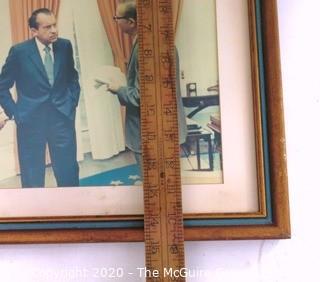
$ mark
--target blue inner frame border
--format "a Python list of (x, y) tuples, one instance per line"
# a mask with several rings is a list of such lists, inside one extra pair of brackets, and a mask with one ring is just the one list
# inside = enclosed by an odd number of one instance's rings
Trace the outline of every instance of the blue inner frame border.
[[(241, 225), (263, 225), (272, 224), (271, 190), (270, 185), (269, 156), (267, 124), (266, 111), (266, 99), (264, 66), (263, 46), (261, 20), (261, 0), (255, 0), (256, 6), (256, 17), (258, 56), (260, 87), (261, 108), (262, 132), (263, 145), (264, 163), (266, 202), (267, 217), (258, 218), (239, 218), (217, 219), (184, 219), (184, 225), (186, 227), (224, 226)], [(76, 222), (72, 221), (56, 222), (46, 222), (0, 223), (0, 230), (31, 230), (74, 229), (102, 229), (125, 228), (143, 228), (143, 220), (120, 220), (118, 221), (94, 221)]]

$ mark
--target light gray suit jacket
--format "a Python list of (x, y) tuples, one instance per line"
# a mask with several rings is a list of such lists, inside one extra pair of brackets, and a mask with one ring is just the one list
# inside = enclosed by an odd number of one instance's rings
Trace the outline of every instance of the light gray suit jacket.
[[(121, 104), (126, 107), (125, 133), (126, 141), (126, 146), (131, 150), (140, 154), (141, 150), (141, 138), (140, 115), (140, 100), (139, 77), (138, 52), (138, 45), (136, 41), (133, 47), (128, 65), (127, 72), (127, 86), (122, 87), (118, 90), (117, 95)], [(176, 61), (177, 63), (176, 73), (177, 81), (176, 91), (177, 95), (178, 121), (179, 125), (179, 144), (185, 143), (187, 134), (186, 118), (182, 102), (181, 95), (179, 75), (179, 60), (177, 55)]]

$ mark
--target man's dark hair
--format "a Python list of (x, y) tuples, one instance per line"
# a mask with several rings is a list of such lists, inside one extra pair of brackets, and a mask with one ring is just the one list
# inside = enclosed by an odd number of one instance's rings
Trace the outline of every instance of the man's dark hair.
[(124, 5), (125, 7), (124, 14), (123, 16), (129, 19), (130, 18), (134, 19), (136, 22), (137, 18), (136, 1), (130, 0), (128, 1), (124, 1), (119, 3), (125, 4)]
[(46, 8), (41, 8), (34, 11), (33, 11), (29, 19), (28, 20), (29, 27), (32, 28), (38, 29), (39, 25), (38, 26), (37, 18), (38, 14), (42, 13), (43, 14), (49, 15), (53, 14), (52, 11)]

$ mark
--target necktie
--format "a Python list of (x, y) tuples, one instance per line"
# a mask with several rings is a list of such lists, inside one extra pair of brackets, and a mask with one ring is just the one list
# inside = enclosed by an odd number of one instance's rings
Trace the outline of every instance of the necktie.
[(50, 52), (51, 48), (48, 46), (47, 45), (44, 49), (45, 53), (44, 61), (44, 65), (48, 78), (50, 85), (52, 86), (54, 82), (54, 71), (53, 60)]

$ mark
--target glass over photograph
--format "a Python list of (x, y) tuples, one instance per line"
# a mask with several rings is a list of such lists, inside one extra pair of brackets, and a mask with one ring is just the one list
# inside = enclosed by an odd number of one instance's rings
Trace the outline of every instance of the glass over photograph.
[[(22, 5), (20, 1), (0, 0), (2, 40), (0, 46), (0, 153), (0, 188), (23, 188), (113, 186), (141, 186), (143, 182), (140, 130), (140, 106), (137, 15), (135, 1), (108, 0), (56, 0), (44, 7), (34, 3)], [(177, 69), (177, 100), (182, 184), (217, 184), (223, 182), (223, 168), (221, 128), (216, 15), (216, 4), (214, 0), (180, 0), (174, 0), (173, 5)]]

